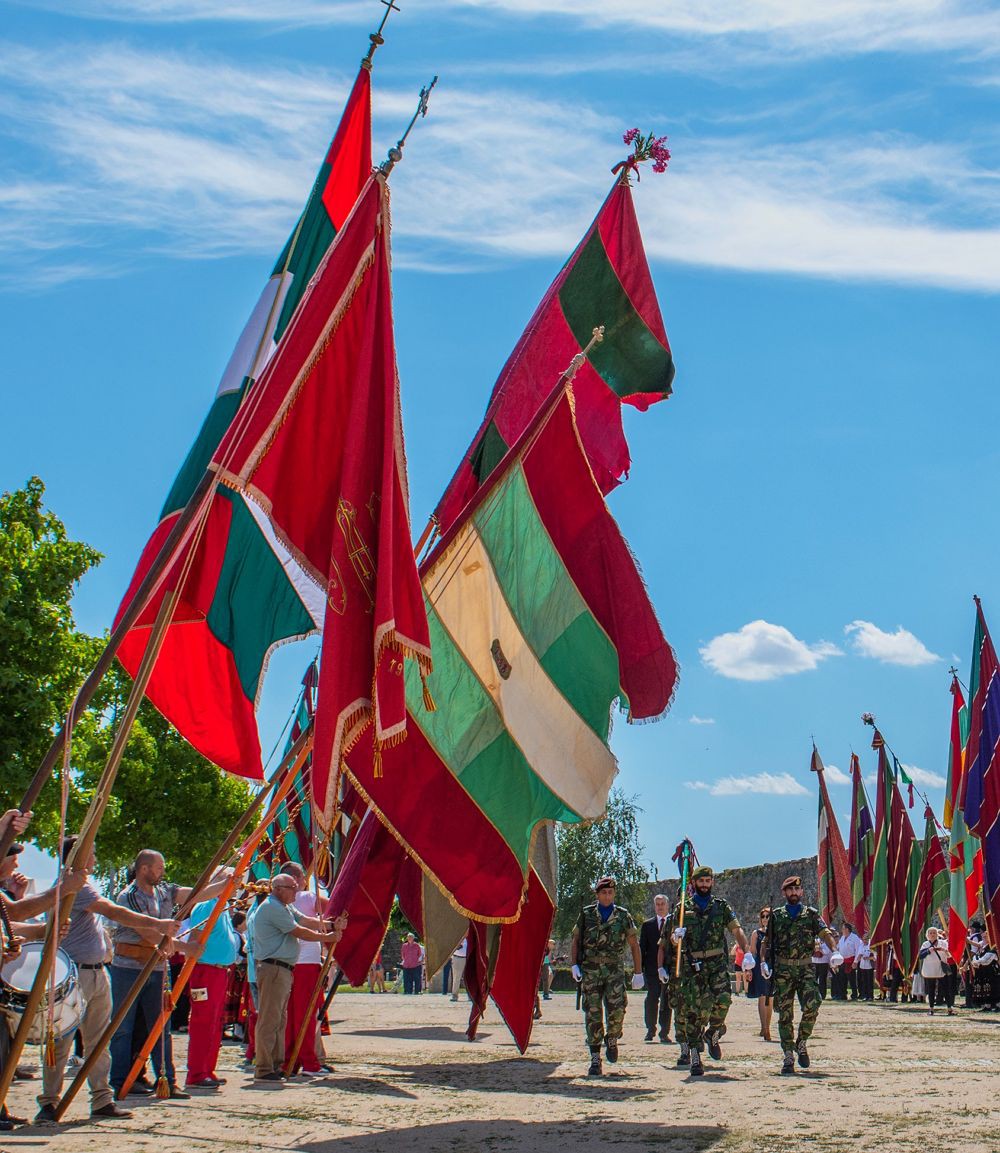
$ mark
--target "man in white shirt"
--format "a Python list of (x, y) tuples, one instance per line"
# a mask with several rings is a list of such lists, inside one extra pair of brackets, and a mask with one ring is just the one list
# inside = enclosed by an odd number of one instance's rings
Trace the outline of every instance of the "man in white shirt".
[(867, 940), (863, 937), (856, 957), (858, 992), (859, 999), (866, 1001), (874, 1001), (874, 979), (875, 957)]
[(845, 921), (841, 926), (841, 934), (838, 944), (838, 950), (844, 958), (843, 964), (838, 974), (834, 978), (840, 993), (839, 999), (847, 1001), (848, 987), (851, 992), (851, 1000), (858, 1000), (857, 974), (855, 968), (856, 958), (862, 943), (861, 939), (855, 931), (853, 925)]
[(664, 924), (669, 913), (669, 901), (665, 895), (657, 894), (654, 898), (654, 916), (644, 921), (640, 927), (639, 946), (646, 991), (644, 1010), (646, 1029), (645, 1041), (653, 1042), (658, 1026), (661, 1043), (670, 1043), (669, 1033), (671, 1018), (671, 1009), (668, 984), (662, 983), (659, 977), (657, 963), (658, 949)]
[[(323, 945), (318, 941), (300, 940), (299, 953), (293, 972), (293, 981), (287, 1011), (285, 1060), (290, 1057), (320, 976), (323, 960)], [(308, 883), (303, 867), (296, 862), (289, 862), (283, 868), (283, 872), (294, 877), (299, 887), (293, 903), (295, 908), (306, 917), (323, 920), (329, 897), (322, 885), (317, 888)], [(308, 1076), (319, 1076), (333, 1070), (326, 1064), (321, 1039), (317, 1037), (317, 1018), (314, 1005), (309, 1013), (306, 1032), (292, 1073), (301, 1073)]]
[(817, 938), (814, 943), (814, 948), (811, 960), (813, 971), (820, 993), (821, 999), (825, 1000), (827, 995), (827, 985), (830, 974), (830, 959), (834, 951), (822, 940)]

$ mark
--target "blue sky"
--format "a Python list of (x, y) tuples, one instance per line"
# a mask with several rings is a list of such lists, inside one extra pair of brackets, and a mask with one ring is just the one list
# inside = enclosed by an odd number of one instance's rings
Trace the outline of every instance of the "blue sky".
[[(440, 73), (430, 110), (392, 178), (396, 316), (414, 526), (422, 526), (475, 429), (498, 371), (540, 296), (604, 199), (626, 127), (668, 133), (673, 159), (665, 177), (644, 176), (634, 195), (677, 368), (674, 397), (644, 414), (626, 413), (634, 472), (609, 501), (635, 551), (683, 672), (672, 714), (658, 725), (615, 728), (621, 786), (640, 797), (648, 858), (663, 868), (682, 835), (719, 868), (814, 852), (816, 795), (808, 768), (813, 735), (827, 763), (845, 770), (852, 747), (874, 766), (860, 713), (871, 710), (940, 813), (949, 719), (948, 665), (967, 677), (975, 591), (1000, 622), (1000, 551), (991, 513), (998, 472), (1000, 317), (1000, 12), (986, 5), (915, 0), (610, 3), (588, 0), (401, 0), (375, 61), (375, 147), (381, 157), (409, 118), (420, 85)], [(0, 429), (0, 488), (43, 477), (52, 509), (107, 557), (77, 596), (78, 623), (95, 632), (107, 627), (174, 474), (205, 413), (233, 345), (303, 201), (381, 8), (373, 0), (38, 0), (0, 4), (0, 232), (5, 418)], [(260, 711), (265, 747), (274, 742), (314, 644), (285, 647), (274, 660)], [(838, 812), (847, 817), (850, 788), (830, 782)]]

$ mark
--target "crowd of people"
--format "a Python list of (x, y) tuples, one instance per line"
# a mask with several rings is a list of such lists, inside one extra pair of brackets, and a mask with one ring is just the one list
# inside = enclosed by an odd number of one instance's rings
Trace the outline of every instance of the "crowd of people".
[[(289, 1075), (320, 1076), (329, 1071), (318, 1029), (317, 1000), (324, 950), (331, 950), (346, 928), (346, 917), (327, 918), (328, 895), (318, 886), (309, 887), (303, 867), (292, 862), (250, 898), (251, 908), (217, 907), (217, 898), (230, 884), (232, 869), (219, 869), (183, 922), (177, 919), (178, 908), (190, 903), (192, 888), (168, 881), (163, 854), (147, 848), (135, 857), (126, 885), (113, 897), (102, 895), (91, 877), (96, 861), (93, 848), (71, 868), (65, 867), (78, 838), (69, 835), (62, 843), (63, 869), (57, 884), (35, 895), (18, 864), (25, 845), (15, 840), (0, 863), (0, 920), (4, 973), (25, 970), (28, 989), (39, 957), (30, 955), (46, 935), (45, 917), (57, 916), (62, 927), (57, 947), (74, 972), (64, 991), (68, 1020), (59, 1020), (43, 1069), (35, 1124), (57, 1124), (67, 1069), (74, 1073), (85, 1063), (92, 1118), (123, 1119), (132, 1114), (118, 1102), (128, 1096), (186, 1099), (192, 1091), (215, 1091), (226, 1083), (216, 1070), (225, 1024), (233, 1019), (233, 1003), (242, 1004), (242, 1032), (247, 1041), (246, 1067), (253, 1070), (252, 1084), (281, 1082)], [(178, 965), (187, 962), (187, 1066), (182, 1079), (173, 1059), (171, 982)], [(5, 982), (0, 995), (0, 1070), (8, 1061), (23, 988)], [(9, 809), (0, 819), (0, 835), (11, 828), (18, 837), (29, 826), (31, 814)], [(13, 1116), (3, 1107), (0, 1132), (27, 1123), (27, 1118)], [(152, 1059), (155, 1087), (146, 1076), (146, 1056)]]

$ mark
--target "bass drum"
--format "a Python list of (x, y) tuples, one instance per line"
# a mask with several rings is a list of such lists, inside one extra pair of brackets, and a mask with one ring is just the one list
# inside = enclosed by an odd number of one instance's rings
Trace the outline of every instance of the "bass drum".
[[(27, 1004), (30, 991), (40, 967), (44, 944), (40, 941), (23, 942), (19, 955), (4, 964), (0, 973), (0, 1005), (12, 1019), (13, 1030), (18, 1027)], [(57, 1041), (71, 1034), (79, 1027), (84, 1006), (78, 982), (76, 965), (62, 949), (57, 949), (54, 965), (55, 994), (54, 1031)], [(44, 1040), (47, 1028), (49, 986), (33, 1022), (27, 1038), (29, 1044), (39, 1044)]]

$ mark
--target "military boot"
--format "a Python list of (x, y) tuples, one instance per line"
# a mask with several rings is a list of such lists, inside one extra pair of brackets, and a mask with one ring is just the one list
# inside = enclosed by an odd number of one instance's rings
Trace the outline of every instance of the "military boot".
[(786, 1050), (784, 1053), (783, 1065), (781, 1071), (782, 1075), (794, 1074), (795, 1054), (793, 1050)]
[(722, 1059), (722, 1052), (720, 1042), (721, 1030), (717, 1028), (706, 1030), (704, 1037), (708, 1052), (712, 1059), (717, 1061)]
[(810, 1059), (807, 1051), (806, 1040), (800, 1039), (797, 1045), (797, 1055), (799, 1066), (805, 1069), (810, 1067)]
[(687, 1042), (680, 1042), (680, 1051), (676, 1063), (678, 1067), (688, 1066), (691, 1062), (690, 1050)]
[(602, 1062), (600, 1048), (591, 1048), (591, 1063), (588, 1071), (588, 1075), (593, 1076), (600, 1076), (603, 1072)]
[(618, 1059), (618, 1039), (608, 1039), (606, 1042), (606, 1053), (608, 1061), (612, 1064), (617, 1063)]
[(690, 1055), (691, 1059), (690, 1070), (690, 1076), (700, 1076), (704, 1075), (704, 1066), (702, 1062), (701, 1053), (697, 1047), (692, 1047)]

